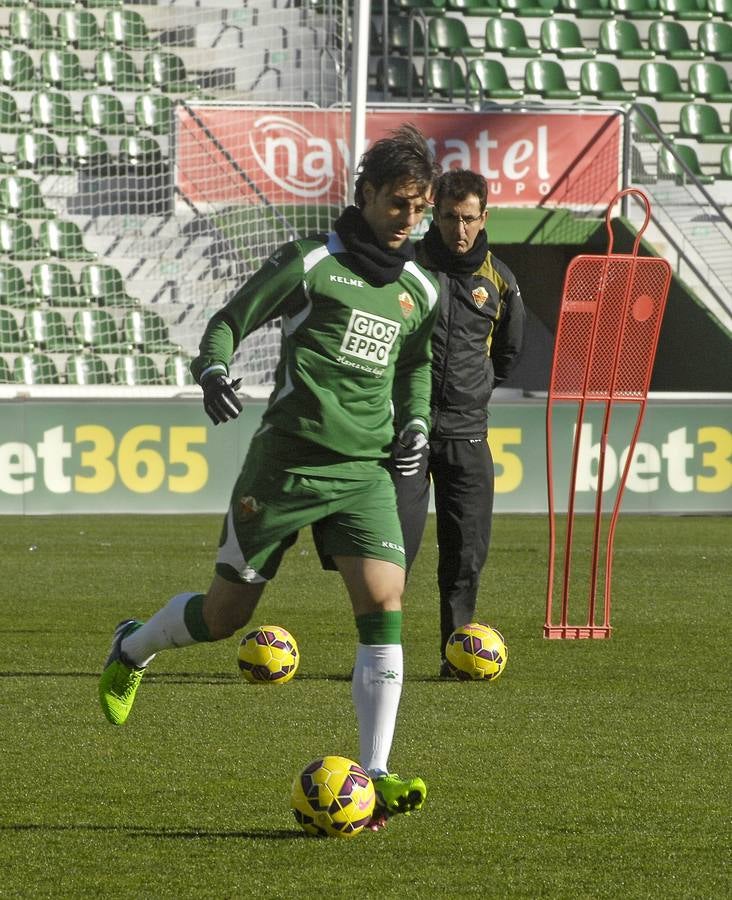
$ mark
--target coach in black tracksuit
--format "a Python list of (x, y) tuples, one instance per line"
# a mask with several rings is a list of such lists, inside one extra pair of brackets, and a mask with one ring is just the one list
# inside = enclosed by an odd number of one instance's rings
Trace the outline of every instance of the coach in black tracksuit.
[(480, 574), (487, 557), (491, 529), (494, 487), (494, 465), (487, 439), (488, 403), (494, 387), (505, 379), (520, 356), (526, 315), (514, 274), (489, 251), (485, 228), (487, 213), (487, 185), (481, 174), (454, 169), (442, 175), (437, 184), (433, 222), (417, 249), (418, 263), (439, 274), (441, 311), (433, 333), (431, 433), (420, 467), (413, 476), (394, 473), (409, 569), (417, 552), (426, 520), (429, 498), (429, 475), (434, 484), (439, 555), (438, 582), (440, 595), (442, 676), (450, 675), (445, 663), (445, 644), (455, 627), (474, 621)]

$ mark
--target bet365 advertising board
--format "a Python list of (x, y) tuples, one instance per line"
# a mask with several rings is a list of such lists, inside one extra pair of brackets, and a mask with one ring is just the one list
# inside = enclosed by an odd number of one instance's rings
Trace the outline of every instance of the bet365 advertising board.
[[(261, 417), (263, 401), (248, 401), (239, 420), (215, 427), (210, 424), (197, 397), (171, 400), (16, 400), (0, 403), (0, 514), (222, 512), (226, 509), (230, 490)], [(651, 400), (629, 468), (621, 507), (623, 512), (679, 513), (732, 513), (732, 412), (729, 402)], [(496, 512), (541, 513), (547, 511), (547, 490), (545, 402), (537, 398), (491, 403), (489, 439), (496, 467)], [(577, 511), (590, 512), (595, 509), (603, 421), (600, 409), (589, 409), (580, 429), (576, 502)], [(613, 413), (604, 464), (603, 505), (612, 508), (638, 409), (623, 406)], [(555, 502), (558, 509), (566, 508), (572, 446), (576, 425), (576, 409), (571, 406), (554, 408), (553, 446)]]

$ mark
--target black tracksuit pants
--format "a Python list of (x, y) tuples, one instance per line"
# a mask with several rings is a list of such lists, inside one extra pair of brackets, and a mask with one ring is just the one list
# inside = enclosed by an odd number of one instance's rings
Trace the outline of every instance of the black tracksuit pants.
[(407, 572), (411, 566), (419, 547), (425, 526), (429, 500), (429, 475), (434, 483), (438, 552), (437, 578), (440, 596), (440, 652), (443, 659), (447, 640), (456, 627), (474, 621), (480, 576), (487, 557), (491, 533), (494, 487), (494, 465), (488, 442), (484, 439), (471, 440), (430, 438), (429, 459), (424, 471), (412, 477), (393, 475), (405, 544)]

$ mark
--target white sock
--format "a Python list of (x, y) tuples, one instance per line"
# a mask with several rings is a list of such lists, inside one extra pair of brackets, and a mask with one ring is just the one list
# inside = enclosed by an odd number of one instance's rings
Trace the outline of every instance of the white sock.
[(363, 768), (371, 774), (384, 774), (388, 772), (388, 760), (394, 733), (403, 680), (403, 654), (401, 644), (366, 645), (358, 643), (352, 681), (352, 695), (359, 725), (360, 751), (360, 761)]
[(161, 609), (139, 628), (121, 641), (121, 649), (128, 658), (139, 667), (147, 666), (153, 659), (157, 651), (165, 649), (188, 646), (197, 642), (190, 634), (184, 620), (184, 610), (189, 600), (196, 595), (196, 592), (186, 592), (175, 596)]

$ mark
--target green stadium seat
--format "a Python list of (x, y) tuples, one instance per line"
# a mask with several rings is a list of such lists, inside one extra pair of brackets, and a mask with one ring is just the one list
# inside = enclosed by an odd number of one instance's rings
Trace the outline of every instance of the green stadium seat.
[(8, 364), (4, 358), (0, 356), (0, 383), (7, 384), (12, 383), (13, 379), (12, 372)]
[(22, 270), (15, 263), (0, 261), (0, 305), (18, 308), (27, 308), (34, 305), (34, 298), (25, 280)]
[(102, 136), (83, 132), (76, 132), (69, 137), (67, 149), (67, 158), (71, 166), (76, 170), (85, 170), (89, 172), (104, 173), (109, 173), (115, 170), (115, 163), (106, 141)]
[(88, 304), (87, 298), (81, 297), (72, 273), (65, 264), (53, 262), (42, 262), (35, 265), (31, 270), (30, 281), (34, 297), (37, 302), (56, 307), (72, 307)]
[(14, 382), (29, 385), (60, 384), (60, 379), (57, 367), (52, 358), (46, 354), (41, 352), (25, 353), (16, 358), (14, 364)]
[(466, 96), (466, 84), (464, 75), (459, 63), (454, 58), (436, 57), (429, 57), (424, 64), (423, 78), (426, 83), (429, 95), (433, 97), (443, 97), (452, 100), (456, 97), (461, 100)]
[(160, 173), (166, 162), (159, 144), (154, 137), (141, 135), (121, 137), (119, 148), (118, 162), (119, 166), (143, 175)]
[(488, 99), (504, 100), (513, 99), (520, 99), (523, 95), (523, 90), (514, 88), (510, 82), (505, 68), (501, 60), (484, 58), (470, 60), (469, 67), (482, 87), (483, 96)]
[(657, 54), (672, 60), (698, 60), (703, 58), (705, 52), (692, 46), (686, 27), (681, 22), (671, 21), (655, 21), (650, 24), (648, 34), (648, 45)]
[(36, 128), (45, 129), (60, 134), (68, 133), (80, 127), (69, 96), (59, 91), (43, 90), (34, 93), (31, 99), (31, 123)]
[(154, 310), (147, 308), (139, 308), (127, 311), (123, 317), (122, 330), (123, 338), (126, 343), (143, 352), (152, 353), (170, 352), (178, 350), (179, 346), (170, 341), (168, 327), (163, 318)]
[(379, 59), (377, 63), (376, 82), (377, 90), (382, 92), (386, 90), (387, 94), (393, 97), (417, 97), (422, 95), (423, 85), (415, 66), (413, 62), (403, 57), (388, 57), (386, 64), (386, 73), (384, 73), (384, 59)]
[(73, 336), (69, 331), (63, 314), (58, 309), (43, 309), (37, 308), (26, 312), (23, 325), (26, 342), (32, 345), (33, 349), (55, 352), (68, 351), (77, 345)]
[(609, 0), (610, 8), (617, 17), (623, 17), (631, 19), (661, 19), (663, 16), (663, 12), (655, 6), (654, 0)]
[(72, 326), (73, 333), (78, 343), (83, 346), (98, 352), (118, 353), (126, 349), (120, 340), (120, 335), (115, 318), (109, 310), (91, 307), (76, 311), (73, 317)]
[(540, 29), (540, 45), (543, 53), (553, 53), (561, 59), (592, 59), (596, 53), (594, 48), (585, 47), (578, 25), (572, 19), (552, 18), (542, 21)]
[(85, 5), (90, 8), (100, 9), (119, 8), (123, 7), (124, 0), (85, 0)]
[(108, 366), (102, 357), (92, 353), (86, 352), (68, 355), (65, 370), (65, 380), (67, 384), (84, 385), (94, 385), (107, 384), (111, 382), (111, 376)]
[(713, 16), (728, 22), (732, 20), (732, 0), (707, 0), (706, 7)]
[(81, 230), (76, 223), (66, 220), (49, 220), (41, 222), (39, 230), (39, 245), (46, 250), (48, 256), (57, 257), (61, 259), (84, 261), (94, 259), (96, 255), (85, 248)]
[(43, 51), (40, 64), (42, 81), (48, 87), (58, 90), (66, 91), (87, 90), (94, 87), (94, 82), (83, 68), (79, 57), (73, 50), (63, 50), (53, 49)]
[(121, 135), (134, 133), (136, 127), (128, 122), (122, 101), (116, 94), (95, 92), (85, 95), (82, 101), (81, 116), (82, 123), (88, 128), (96, 130), (103, 135)]
[(35, 241), (31, 226), (27, 221), (16, 218), (0, 218), (0, 253), (7, 255), (12, 260), (35, 260), (45, 258), (50, 254)]
[(638, 96), (650, 96), (662, 101), (677, 102), (686, 102), (694, 99), (694, 94), (690, 91), (682, 88), (677, 68), (672, 63), (664, 62), (649, 61), (641, 64), (638, 71)]
[(66, 164), (52, 135), (42, 131), (33, 131), (17, 135), (15, 157), (18, 170), (30, 170), (39, 174), (70, 174), (74, 169)]
[(717, 61), (732, 61), (732, 25), (722, 22), (705, 22), (700, 25), (697, 34), (697, 41), (699, 46), (704, 52), (706, 56), (711, 56)]
[(98, 50), (108, 45), (107, 41), (99, 27), (94, 13), (87, 9), (65, 9), (59, 12), (57, 22), (57, 31), (64, 44), (78, 50)]
[(688, 82), (690, 90), (696, 98), (703, 98), (710, 102), (727, 103), (732, 101), (732, 88), (726, 69), (718, 62), (696, 62), (690, 66), (688, 74)]
[(732, 145), (728, 145), (723, 147), (720, 159), (720, 170), (717, 177), (722, 180), (732, 180)]
[(732, 143), (732, 134), (724, 129), (717, 109), (713, 106), (702, 103), (687, 103), (681, 109), (679, 115), (679, 125), (677, 136), (683, 138), (691, 138), (703, 144), (712, 143)]
[(34, 8), (22, 8), (11, 11), (9, 22), (9, 35), (11, 44), (21, 44), (33, 49), (60, 48), (64, 46), (62, 39), (56, 35), (47, 13), (42, 10)]
[(171, 52), (154, 51), (147, 54), (143, 63), (143, 78), (148, 87), (158, 89), (165, 93), (196, 93), (200, 90), (198, 83), (193, 79), (189, 77), (183, 60), (176, 54)]
[[(691, 183), (695, 179), (703, 185), (709, 185), (714, 183), (714, 177), (703, 173), (696, 151), (691, 145), (675, 144), (671, 146), (662, 146), (659, 151), (658, 166), (658, 179), (674, 179), (678, 184)], [(694, 177), (690, 178), (687, 169)]]
[(665, 15), (670, 16), (679, 21), (703, 21), (711, 18), (711, 14), (705, 7), (695, 0), (659, 0), (659, 7)]
[(161, 43), (150, 36), (144, 17), (139, 12), (128, 9), (116, 9), (107, 11), (104, 21), (104, 33), (110, 44), (119, 45), (127, 49), (142, 50), (150, 50), (158, 48)]
[(622, 102), (635, 100), (635, 92), (628, 90), (624, 85), (619, 70), (613, 62), (590, 60), (582, 63), (580, 71), (580, 89), (583, 96), (593, 96), (603, 101)]
[(501, 8), (498, 0), (447, 0), (446, 11), (457, 12), (466, 16), (476, 16), (480, 17), (501, 16)]
[(173, 116), (174, 102), (168, 95), (145, 93), (136, 97), (134, 106), (135, 118), (135, 123), (138, 129), (145, 130), (157, 136), (170, 136), (173, 128)]
[(0, 49), (0, 82), (5, 86), (14, 91), (36, 90), (44, 86), (44, 82), (37, 73), (35, 65), (29, 52), (21, 48), (13, 47)]
[(151, 356), (145, 354), (133, 355), (129, 354), (118, 357), (116, 361), (114, 379), (116, 383), (131, 386), (144, 386), (162, 384), (162, 379), (154, 361)]
[(11, 310), (0, 307), (0, 352), (10, 353), (13, 352), (24, 352), (29, 349), (29, 343), (24, 337), (21, 328), (15, 315)]
[(462, 53), (467, 57), (473, 57), (482, 55), (484, 49), (473, 45), (463, 20), (448, 16), (441, 16), (430, 19), (428, 25), (428, 44), (431, 52), (451, 56)]
[(76, 4), (76, 0), (34, 0), (35, 5), (40, 8), (56, 9), (71, 8)]
[(56, 214), (54, 210), (47, 207), (38, 183), (31, 177), (19, 175), (10, 175), (0, 180), (0, 215), (16, 215), (26, 219), (47, 219), (54, 218)]
[(99, 86), (121, 91), (141, 91), (144, 87), (144, 83), (137, 69), (136, 63), (130, 53), (124, 50), (114, 48), (100, 50), (95, 59), (96, 80)]
[(164, 359), (163, 380), (168, 385), (181, 387), (193, 385), (195, 381), (190, 371), (190, 359), (180, 354), (171, 354)]
[(566, 100), (579, 98), (581, 92), (569, 88), (562, 66), (557, 61), (542, 59), (529, 60), (526, 64), (524, 75), (524, 90), (526, 94), (533, 95), (539, 94), (543, 99), (559, 99)]
[(388, 19), (388, 48), (389, 54), (409, 55), (410, 49), (410, 30), (411, 32), (412, 54), (423, 54), (425, 49), (425, 37), (423, 27), (419, 19), (402, 16), (393, 16)]
[(613, 17), (614, 13), (609, 6), (609, 0), (561, 0), (557, 11), (572, 14), (581, 19), (607, 19)]
[(444, 11), (447, 0), (433, 0), (429, 3), (424, 0), (389, 0), (389, 9), (408, 12), (412, 10), (419, 10), (426, 16), (441, 15)]
[(649, 104), (640, 102), (636, 102), (631, 109), (629, 115), (629, 124), (634, 141), (639, 142), (654, 142), (660, 140), (659, 132), (663, 135), (663, 129), (659, 120), (657, 112), (655, 108)]
[(515, 19), (501, 18), (487, 20), (485, 27), (485, 49), (488, 54), (498, 53), (508, 58), (537, 58), (541, 56), (541, 50), (530, 46), (522, 23)]
[(80, 277), (80, 293), (87, 301), (92, 302), (100, 306), (125, 307), (131, 307), (139, 305), (139, 301), (127, 293), (123, 278), (119, 270), (110, 265), (93, 263), (83, 267)]
[(503, 12), (509, 13), (521, 17), (547, 17), (552, 15), (557, 4), (558, 0), (499, 0)]
[(621, 19), (611, 19), (601, 22), (598, 36), (599, 52), (612, 54), (619, 59), (640, 60), (650, 60), (655, 57), (655, 53), (642, 43), (637, 27), (632, 21)]
[(15, 97), (12, 93), (5, 91), (0, 91), (0, 134), (17, 134), (25, 131), (29, 129), (30, 125), (26, 122), (22, 120), (20, 111)]

